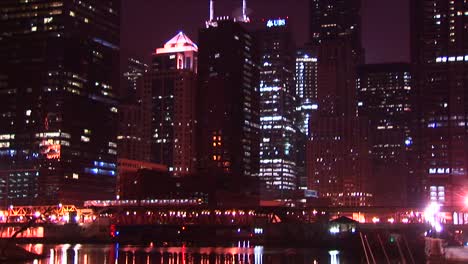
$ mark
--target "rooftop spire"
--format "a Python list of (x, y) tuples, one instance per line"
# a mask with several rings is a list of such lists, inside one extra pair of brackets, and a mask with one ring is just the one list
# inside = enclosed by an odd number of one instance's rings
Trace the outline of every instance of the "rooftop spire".
[(210, 0), (209, 5), (209, 19), (210, 20), (206, 21), (206, 26), (207, 28), (211, 26), (216, 28), (217, 24), (214, 17), (215, 13), (214, 0)]
[(242, 11), (242, 17), (244, 22), (248, 21), (247, 20), (247, 1), (245, 0), (243, 0)]
[(214, 0), (210, 0), (210, 6), (209, 21), (213, 21), (214, 19)]

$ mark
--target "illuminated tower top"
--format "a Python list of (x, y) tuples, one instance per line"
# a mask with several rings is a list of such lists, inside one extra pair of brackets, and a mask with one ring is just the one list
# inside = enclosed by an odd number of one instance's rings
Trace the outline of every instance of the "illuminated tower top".
[(160, 48), (156, 49), (156, 54), (160, 54), (173, 53), (191, 51), (198, 52), (198, 48), (196, 44), (188, 37), (181, 31), (175, 36), (167, 42), (165, 44), (163, 48)]
[(152, 65), (152, 69), (157, 71), (166, 70), (191, 70), (196, 72), (197, 68), (197, 60), (198, 46), (188, 37), (182, 32), (180, 32), (163, 45), (165, 46), (161, 48), (157, 48), (153, 56)]

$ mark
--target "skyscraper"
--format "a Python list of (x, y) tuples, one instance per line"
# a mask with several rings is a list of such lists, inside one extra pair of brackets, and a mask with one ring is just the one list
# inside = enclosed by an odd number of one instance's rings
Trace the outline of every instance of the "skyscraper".
[(143, 137), (142, 114), (142, 106), (141, 104), (142, 92), (141, 88), (138, 88), (138, 83), (142, 81), (143, 75), (148, 69), (148, 65), (137, 59), (133, 58), (129, 58), (127, 61), (127, 70), (123, 73), (124, 80), (122, 89), (121, 102), (119, 109), (118, 136), (118, 159), (122, 158), (134, 160), (148, 160), (149, 154), (148, 142), (145, 142)]
[(309, 125), (310, 140), (307, 146), (307, 173), (309, 181), (309, 189), (314, 189), (318, 191), (320, 197), (328, 200), (328, 205), (339, 206), (344, 205), (361, 206), (370, 205), (372, 196), (370, 191), (369, 180), (371, 176), (369, 150), (369, 133), (366, 119), (357, 116), (356, 84), (357, 74), (357, 66), (363, 63), (363, 52), (360, 34), (361, 30), (360, 1), (328, 0), (310, 0), (311, 33), (310, 38), (312, 47), (318, 54), (317, 87), (316, 93), (317, 103), (317, 111), (312, 112)]
[(177, 176), (183, 176), (194, 172), (195, 166), (195, 112), (197, 57), (198, 46), (183, 33), (179, 32), (161, 48), (156, 49), (152, 57), (151, 70), (144, 74), (142, 83), (143, 87), (142, 101), (145, 138), (149, 138), (150, 153), (149, 157), (151, 162), (167, 165), (172, 175)]
[(261, 24), (261, 29), (255, 32), (258, 42), (260, 57), (260, 111), (261, 131), (260, 154), (260, 169), (259, 178), (264, 184), (264, 196), (268, 193), (271, 198), (286, 198), (297, 188), (296, 129), (294, 125), (295, 98), (294, 75), (294, 47), (288, 19), (270, 19)]
[(116, 169), (117, 94), (119, 79), (119, 52), (120, 4), (118, 0), (90, 1), (86, 0), (78, 1), (7, 1), (0, 2), (0, 61), (0, 74), (2, 81), (0, 92), (0, 133), (2, 140), (0, 152), (3, 202), (12, 204), (25, 203), (80, 202), (87, 199), (108, 199), (114, 197)]
[(349, 39), (351, 47), (357, 52), (361, 52), (362, 48), (361, 39), (361, 0), (310, 0), (309, 4), (310, 12), (310, 40), (312, 45), (318, 45), (325, 40), (334, 40), (338, 38), (344, 38)]
[(310, 136), (309, 130), (310, 118), (313, 111), (317, 109), (318, 105), (317, 104), (317, 70), (318, 60), (316, 52), (310, 48), (301, 48), (296, 53), (295, 77), (296, 81), (296, 96), (298, 101), (297, 106), (297, 110), (299, 114), (298, 127), (303, 134)]
[(413, 140), (414, 142), (414, 113), (416, 109), (413, 107), (415, 90), (413, 86), (409, 64), (399, 63), (391, 64), (371, 64), (360, 67), (357, 84), (358, 94), (358, 109), (359, 115), (369, 118), (369, 124), (372, 159), (372, 182), (375, 187), (374, 196), (375, 205), (384, 206), (403, 206), (406, 202), (408, 181), (415, 177), (415, 166)]
[(412, 58), (415, 65), (418, 94), (418, 107), (420, 112), (419, 127), (421, 170), (422, 179), (420, 185), (424, 189), (426, 201), (434, 201), (447, 206), (454, 206), (463, 204), (464, 198), (468, 192), (468, 132), (468, 100), (467, 96), (468, 86), (468, 45), (466, 28), (468, 27), (468, 3), (463, 1), (417, 0), (412, 2)]
[(327, 45), (320, 45), (318, 57), (318, 90), (317, 97), (318, 109), (312, 115), (310, 123), (310, 140), (307, 146), (307, 173), (309, 181), (309, 189), (318, 191), (320, 197), (328, 200), (329, 205), (336, 206), (365, 206), (371, 204), (372, 195), (370, 191), (369, 180), (371, 176), (369, 150), (369, 134), (367, 120), (357, 116), (356, 84), (357, 74), (357, 63), (358, 59), (348, 41), (333, 40), (335, 41), (327, 41)]
[(219, 20), (216, 26), (209, 26), (199, 32), (199, 85), (197, 122), (197, 159), (200, 169), (217, 174), (229, 175), (241, 180), (245, 177), (257, 176), (259, 171), (260, 124), (259, 111), (259, 100), (257, 50), (252, 35), (246, 31), (240, 23)]
[(127, 59), (126, 71), (123, 74), (124, 80), (124, 84), (121, 90), (123, 90), (121, 96), (125, 102), (136, 102), (138, 99), (137, 83), (139, 79), (141, 79), (143, 75), (148, 69), (148, 65), (142, 61), (138, 59), (131, 57)]

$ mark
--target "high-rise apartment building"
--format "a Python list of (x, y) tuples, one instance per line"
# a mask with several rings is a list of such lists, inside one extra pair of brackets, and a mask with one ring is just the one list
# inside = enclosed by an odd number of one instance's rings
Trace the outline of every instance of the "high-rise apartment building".
[(197, 140), (198, 144), (197, 151), (197, 159), (200, 169), (215, 174), (230, 175), (241, 180), (243, 177), (258, 176), (259, 169), (260, 135), (259, 99), (260, 93), (258, 85), (258, 58), (254, 40), (251, 34), (244, 29), (242, 24), (227, 20), (220, 20), (199, 32), (199, 91), (197, 103)]
[(416, 87), (418, 91), (419, 128), (418, 135), (420, 142), (421, 174), (422, 178), (419, 186), (423, 187), (426, 202), (433, 201), (448, 206), (462, 205), (468, 192), (468, 100), (467, 96), (468, 86), (468, 5), (467, 1), (423, 0), (412, 1), (412, 57), (415, 68)]
[(264, 195), (268, 195), (272, 198), (285, 198), (297, 189), (297, 166), (296, 153), (297, 149), (295, 119), (295, 109), (294, 64), (294, 47), (288, 19), (273, 19), (264, 21), (255, 35), (258, 41), (260, 60), (260, 119), (261, 123), (260, 166), (259, 178), (263, 183)]
[(64, 203), (76, 203), (90, 199), (107, 199), (114, 198), (117, 157), (116, 133), (117, 129), (117, 96), (119, 76), (120, 2), (115, 0), (91, 1), (87, 0), (77, 1), (64, 0), (24, 1), (7, 0), (0, 2), (0, 80), (0, 134), (1, 184), (0, 197), (5, 204)]
[(151, 69), (144, 75), (142, 83), (142, 111), (144, 138), (149, 140), (149, 161), (168, 166), (170, 173), (175, 176), (181, 176), (193, 173), (195, 168), (195, 109), (197, 58), (198, 46), (183, 33), (179, 32), (161, 48), (156, 49), (152, 57)]
[(369, 123), (372, 164), (372, 183), (374, 187), (374, 204), (381, 206), (403, 206), (406, 202), (408, 181), (415, 177), (414, 143), (414, 117), (415, 109), (413, 105), (415, 91), (410, 70), (410, 64), (400, 63), (390, 64), (371, 64), (360, 67), (357, 83), (358, 95), (358, 108), (359, 116), (368, 117)]

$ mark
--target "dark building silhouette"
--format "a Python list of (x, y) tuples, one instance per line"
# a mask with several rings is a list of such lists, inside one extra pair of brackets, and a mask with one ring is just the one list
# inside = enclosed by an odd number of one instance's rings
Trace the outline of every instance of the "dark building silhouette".
[(214, 24), (199, 31), (199, 87), (197, 105), (197, 161), (201, 172), (226, 175), (240, 179), (257, 176), (259, 171), (260, 131), (258, 73), (257, 52), (252, 35), (245, 30), (241, 24), (236, 22), (219, 20)]
[(293, 191), (297, 190), (298, 173), (297, 162), (297, 142), (295, 122), (295, 111), (296, 105), (294, 81), (294, 45), (288, 19), (279, 19), (264, 20), (258, 24), (259, 29), (254, 32), (257, 39), (260, 55), (260, 121), (261, 125), (260, 158), (260, 168), (259, 177), (263, 184), (264, 198), (286, 198), (291, 197)]
[(119, 44), (120, 2), (115, 0), (93, 1), (0, 1), (0, 8), (0, 62), (0, 74), (2, 82), (0, 90), (0, 133), (2, 140), (0, 151), (2, 182), (2, 202), (14, 204), (22, 203), (33, 204), (37, 203), (68, 202), (78, 203), (88, 199), (106, 199), (114, 197), (117, 154), (116, 136), (117, 126), (117, 95), (119, 80)]
[(360, 1), (326, 0), (310, 0), (310, 47), (316, 52), (318, 61), (317, 70), (316, 111), (312, 112), (309, 126), (310, 140), (307, 146), (307, 159), (306, 164), (309, 189), (318, 191), (319, 197), (328, 201), (329, 206), (366, 206), (372, 203), (372, 187), (369, 180), (372, 178), (369, 151), (369, 133), (367, 119), (357, 116), (357, 89), (356, 85), (357, 75), (357, 67), (362, 64), (364, 55), (361, 40), (361, 30)]
[(412, 57), (415, 68), (418, 93), (419, 128), (417, 140), (421, 164), (419, 175), (423, 176), (412, 185), (413, 193), (420, 195), (424, 198), (421, 202), (433, 201), (448, 206), (463, 205), (468, 189), (468, 127), (468, 52), (467, 29), (468, 25), (467, 14), (468, 3), (464, 1), (416, 0), (411, 2), (412, 33)]
[(127, 61), (127, 70), (123, 73), (124, 80), (122, 89), (121, 102), (119, 109), (118, 136), (118, 157), (121, 158), (135, 160), (145, 160), (149, 155), (148, 141), (146, 143), (143, 137), (142, 114), (142, 106), (141, 102), (142, 94), (142, 90), (138, 88), (138, 83), (141, 82), (143, 75), (148, 69), (148, 65), (135, 58), (129, 58)]
[(140, 98), (137, 87), (138, 87), (138, 80), (140, 80), (145, 72), (148, 70), (148, 65), (141, 60), (131, 57), (126, 60), (126, 69), (124, 73), (123, 72), (124, 82), (121, 96), (124, 100), (124, 102), (137, 102)]
[(360, 67), (357, 84), (358, 94), (358, 110), (359, 116), (367, 117), (370, 125), (369, 129), (370, 133), (372, 165), (372, 183), (375, 187), (374, 192), (374, 204), (378, 206), (402, 206), (406, 204), (407, 190), (407, 180), (415, 177), (414, 143), (414, 116), (415, 108), (413, 107), (415, 90), (413, 84), (410, 64), (398, 63), (391, 64), (371, 64)]
[(320, 46), (318, 58), (318, 91), (317, 95), (318, 109), (311, 117), (310, 126), (310, 140), (307, 146), (307, 173), (309, 181), (309, 189), (318, 191), (319, 197), (329, 200), (329, 205), (336, 206), (365, 206), (371, 204), (372, 198), (370, 182), (371, 174), (369, 151), (369, 133), (367, 120), (357, 116), (356, 85), (358, 58), (347, 41), (334, 40)]
[(316, 45), (322, 44), (324, 40), (334, 40), (340, 38), (345, 38), (349, 39), (351, 47), (358, 52), (361, 52), (362, 48), (361, 39), (361, 0), (309, 0), (310, 16), (310, 40), (311, 44)]
[(169, 169), (170, 174), (174, 176), (182, 176), (194, 173), (195, 165), (195, 111), (197, 58), (198, 46), (180, 31), (161, 48), (156, 49), (152, 57), (151, 70), (144, 74), (142, 84), (142, 104), (143, 110), (142, 115), (143, 121), (144, 137), (149, 143), (149, 161), (166, 165)]

